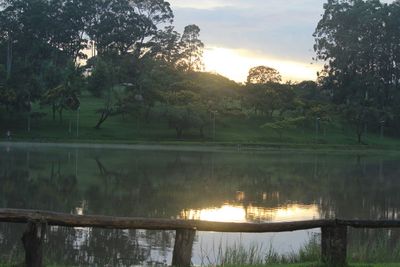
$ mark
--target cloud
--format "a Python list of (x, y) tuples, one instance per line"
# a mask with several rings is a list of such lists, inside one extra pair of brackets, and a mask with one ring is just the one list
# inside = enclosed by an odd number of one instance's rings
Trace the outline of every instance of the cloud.
[(314, 54), (312, 53), (313, 39), (312, 34), (322, 12), (322, 0), (316, 0), (268, 0), (233, 0), (229, 1), (221, 0), (208, 1), (174, 0), (176, 7), (174, 10), (176, 17), (176, 24), (179, 30), (182, 30), (185, 25), (193, 23), (199, 25), (202, 30), (201, 35), (202, 40), (208, 45), (227, 47), (238, 49), (243, 48), (269, 54), (275, 54), (287, 59), (306, 60), (310, 61)]
[[(313, 50), (314, 40), (312, 36), (323, 11), (323, 4), (328, 0), (170, 0), (175, 14), (175, 24), (179, 31), (183, 31), (184, 26), (191, 24), (197, 24), (201, 29), (201, 38), (208, 47), (220, 47), (237, 50), (247, 50), (254, 54), (264, 55), (288, 62), (296, 62), (306, 65), (310, 64), (315, 54)], [(393, 0), (385, 0), (385, 2), (393, 2)]]
[(262, 65), (271, 67), (277, 69), (281, 74), (285, 81), (289, 81), (316, 80), (318, 71), (320, 70), (322, 66), (317, 64), (311, 64), (289, 60), (285, 60), (269, 55), (258, 53), (244, 49), (232, 49), (220, 47), (207, 47), (204, 54), (204, 60), (206, 68), (206, 71), (215, 72), (230, 78), (238, 82), (245, 82), (250, 68)]
[(240, 3), (237, 3), (242, 1), (222, 0), (204, 0), (200, 1), (196, 0), (171, 0), (168, 2), (170, 2), (173, 8), (182, 8), (203, 9), (211, 9), (221, 7), (234, 6), (238, 4)]

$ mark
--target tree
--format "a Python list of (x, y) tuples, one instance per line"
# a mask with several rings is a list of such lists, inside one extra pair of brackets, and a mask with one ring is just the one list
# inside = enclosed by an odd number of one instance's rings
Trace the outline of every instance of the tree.
[(15, 104), (16, 100), (17, 102), (17, 97), (15, 93), (12, 89), (5, 86), (0, 85), (0, 108), (2, 107), (7, 111), (9, 112)]
[(119, 71), (117, 66), (113, 65), (111, 61), (108, 61), (104, 59), (97, 58), (94, 67), (93, 71), (88, 81), (88, 90), (95, 96), (103, 99), (103, 107), (95, 111), (100, 115), (100, 116), (95, 126), (96, 129), (100, 129), (101, 125), (112, 115), (116, 114), (116, 106), (119, 92), (117, 87), (115, 86), (119, 83), (119, 79), (118, 75)]
[(253, 109), (255, 114), (260, 113), (263, 115), (273, 116), (274, 111), (279, 111), (281, 116), (287, 111), (295, 108), (295, 95), (292, 86), (288, 84), (269, 83), (265, 84), (247, 84), (243, 91), (245, 105), (250, 108)]
[(142, 54), (148, 52), (150, 43), (146, 43), (146, 40), (149, 40), (156, 35), (158, 29), (158, 25), (172, 23), (173, 17), (173, 13), (168, 2), (161, 0), (104, 0), (100, 1), (94, 1), (93, 5), (95, 10), (91, 22), (91, 26), (88, 30), (89, 37), (95, 41), (97, 49), (99, 55), (104, 55), (108, 53), (123, 55), (129, 53), (133, 54), (136, 59), (140, 58)]
[(41, 99), (41, 105), (51, 105), (53, 114), (53, 121), (55, 118), (55, 113), (58, 111), (60, 123), (62, 120), (62, 114), (64, 110), (77, 110), (80, 105), (79, 94), (80, 96), (80, 91), (83, 86), (83, 80), (81, 70), (74, 67), (74, 65), (70, 65), (69, 67), (65, 68), (61, 74), (62, 75), (61, 82), (57, 84), (57, 80), (53, 83), (49, 82), (49, 89), (43, 95)]
[(157, 35), (158, 26), (161, 24), (171, 24), (173, 21), (174, 15), (169, 2), (162, 0), (130, 0), (131, 5), (135, 8), (136, 12), (140, 15), (143, 22), (141, 25), (140, 33), (141, 32), (139, 41), (136, 46), (136, 57), (138, 58), (142, 52), (142, 48), (145, 47), (144, 42), (146, 38)]
[(0, 28), (0, 43), (6, 44), (6, 53), (5, 68), (6, 72), (5, 78), (9, 79), (11, 75), (12, 67), (13, 49), (15, 36), (19, 30), (19, 23), (17, 19), (17, 13), (14, 9), (10, 8), (9, 3), (3, 1), (0, 5), (0, 9), (3, 9), (0, 13), (0, 25), (3, 25)]
[(181, 52), (180, 53), (180, 58), (177, 64), (178, 68), (182, 70), (190, 72), (191, 71), (199, 71), (203, 70), (203, 64), (202, 59), (204, 46), (203, 42), (199, 39), (200, 33), (200, 29), (196, 24), (186, 26), (182, 35), (180, 43), (179, 42)]
[[(357, 0), (329, 0), (324, 6), (325, 12), (314, 33), (315, 41), (314, 48), (317, 54), (317, 59), (327, 62), (320, 78), (323, 88), (329, 91), (333, 101), (336, 105), (349, 106), (352, 112), (361, 112), (353, 115), (361, 122), (361, 118), (368, 118), (368, 123), (379, 124), (379, 116), (366, 116), (365, 105), (359, 103), (368, 102), (368, 107), (381, 113), (399, 106), (397, 101), (400, 87), (400, 68), (399, 47), (400, 35), (397, 29), (400, 27), (400, 21), (394, 18), (395, 14), (400, 14), (400, 6), (398, 0), (391, 4), (384, 4), (376, 0), (367, 1)], [(399, 117), (397, 121), (389, 120), (388, 124), (398, 125)]]
[(127, 53), (134, 48), (135, 43), (140, 40), (141, 31), (140, 33), (141, 26), (144, 22), (140, 18), (139, 14), (137, 14), (127, 0), (115, 1), (117, 0), (111, 0), (109, 1), (94, 1), (94, 13), (91, 21), (91, 25), (88, 30), (88, 34), (91, 40), (95, 42), (96, 49), (99, 56), (103, 56), (107, 54), (120, 54), (122, 55)]
[(280, 83), (282, 80), (281, 76), (277, 70), (269, 67), (263, 66), (257, 66), (259, 67), (254, 67), (249, 70), (249, 73), (247, 79), (247, 83), (250, 84), (257, 84), (276, 83)]
[[(17, 113), (26, 111), (30, 109), (30, 103), (43, 99), (48, 90), (54, 89), (61, 84), (58, 73), (76, 62), (77, 58), (84, 57), (81, 51), (87, 46), (84, 33), (87, 26), (85, 19), (89, 5), (85, 5), (87, 1), (69, 0), (53, 0), (49, 1), (41, 0), (34, 1), (14, 0), (5, 0), (1, 2), (0, 13), (0, 54), (6, 57), (0, 57), (0, 64), (6, 65), (6, 86), (15, 91), (16, 101), (12, 111)], [(48, 76), (49, 70), (53, 71), (54, 77)], [(59, 89), (54, 92), (62, 93)]]
[(192, 129), (198, 129), (200, 133), (200, 136), (204, 137), (204, 128), (209, 122), (209, 118), (207, 108), (200, 94), (196, 92), (197, 85), (189, 81), (182, 81), (184, 82), (179, 82), (173, 85), (173, 89), (163, 94), (163, 101), (165, 109), (164, 114), (168, 122), (168, 126), (176, 131), (177, 138), (181, 139), (185, 131)]
[(365, 127), (367, 123), (379, 115), (379, 111), (374, 108), (366, 103), (349, 103), (341, 106), (341, 113), (346, 121), (354, 130), (357, 136), (357, 141), (359, 144), (363, 144), (362, 137), (365, 133)]
[(173, 26), (169, 26), (162, 30), (158, 31), (156, 35), (153, 37), (152, 41), (151, 56), (161, 62), (170, 66), (176, 66), (176, 65), (180, 58), (180, 43), (181, 35), (175, 31)]

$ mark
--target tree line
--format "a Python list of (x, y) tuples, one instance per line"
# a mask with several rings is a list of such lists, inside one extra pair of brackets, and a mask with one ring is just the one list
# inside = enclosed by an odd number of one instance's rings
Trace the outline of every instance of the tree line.
[(173, 26), (174, 15), (169, 2), (161, 0), (0, 0), (0, 120), (17, 121), (27, 117), (39, 120), (46, 115), (31, 106), (39, 106), (51, 113), (53, 120), (63, 120), (63, 112), (67, 110), (78, 110), (81, 106), (81, 95), (86, 92), (101, 100), (102, 107), (97, 110), (98, 118), (92, 125), (99, 130), (110, 117), (119, 116), (147, 121), (156, 119), (165, 121), (167, 126), (175, 130), (177, 138), (181, 139), (187, 131), (197, 130), (200, 137), (205, 137), (205, 129), (210, 127), (217, 113), (219, 118), (234, 116), (260, 117), (265, 118), (265, 123), (259, 126), (275, 131), (281, 138), (285, 129), (296, 127), (314, 127), (315, 120), (319, 124), (344, 124), (353, 128), (359, 143), (366, 131), (379, 132), (385, 126), (394, 137), (400, 134), (399, 102), (400, 56), (400, 2), (382, 3), (378, 0), (328, 0), (324, 7), (324, 13), (314, 32), (316, 59), (325, 63), (317, 82), (305, 81), (296, 83), (284, 82), (278, 71), (267, 66), (260, 66), (250, 69), (246, 83), (238, 84), (219, 75), (203, 72), (202, 56), (204, 45), (200, 38), (200, 28), (194, 24), (186, 26), (181, 34)]

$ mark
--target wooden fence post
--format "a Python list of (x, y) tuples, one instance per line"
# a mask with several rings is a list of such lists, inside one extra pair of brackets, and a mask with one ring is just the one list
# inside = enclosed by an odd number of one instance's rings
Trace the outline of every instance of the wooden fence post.
[(176, 230), (176, 233), (174, 249), (173, 253), (172, 266), (184, 267), (188, 267), (191, 266), (191, 261), (193, 244), (196, 232), (196, 230), (182, 229), (178, 229), (180, 230)]
[(322, 260), (327, 266), (331, 266), (338, 267), (347, 266), (347, 226), (335, 225), (336, 226), (322, 227), (321, 242), (321, 252)]
[(43, 267), (43, 243), (45, 236), (46, 228), (46, 224), (42, 223), (29, 222), (27, 225), (27, 228), (22, 237), (23, 246), (25, 251), (25, 262), (27, 267)]

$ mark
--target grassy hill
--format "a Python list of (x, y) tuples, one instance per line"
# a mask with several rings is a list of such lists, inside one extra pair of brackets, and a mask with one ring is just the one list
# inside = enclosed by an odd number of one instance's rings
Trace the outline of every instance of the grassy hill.
[[(274, 145), (304, 146), (306, 147), (319, 145), (332, 146), (358, 146), (355, 134), (350, 127), (340, 126), (329, 126), (320, 129), (317, 136), (314, 125), (284, 130), (281, 138), (273, 129), (261, 128), (266, 122), (267, 118), (242, 115), (232, 116), (216, 116), (215, 139), (212, 118), (206, 130), (204, 139), (200, 136), (197, 130), (185, 131), (182, 140), (177, 140), (175, 130), (169, 128), (166, 120), (157, 114), (157, 106), (153, 112), (153, 115), (149, 122), (128, 115), (124, 116), (120, 115), (111, 117), (102, 125), (101, 129), (94, 128), (99, 116), (96, 112), (102, 105), (102, 100), (85, 94), (81, 99), (81, 109), (79, 113), (79, 130), (77, 134), (77, 119), (78, 115), (76, 111), (65, 111), (62, 120), (52, 118), (50, 107), (41, 108), (37, 105), (33, 111), (47, 114), (39, 119), (32, 119), (30, 123), (31, 129), (29, 133), (27, 129), (28, 125), (27, 117), (20, 117), (16, 119), (10, 119), (0, 126), (0, 131), (3, 140), (6, 139), (6, 130), (12, 131), (12, 140), (18, 140), (44, 142), (67, 142), (112, 143), (139, 143), (152, 142), (161, 143), (165, 142), (206, 143)], [(386, 137), (382, 139), (378, 136), (373, 134), (367, 134), (364, 138), (365, 145), (359, 147), (394, 148), (400, 145), (400, 140)]]

